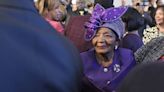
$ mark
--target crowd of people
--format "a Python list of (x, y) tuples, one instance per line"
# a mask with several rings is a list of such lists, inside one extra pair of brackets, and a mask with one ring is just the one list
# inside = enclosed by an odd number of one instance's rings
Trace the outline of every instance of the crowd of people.
[[(122, 0), (122, 5), (116, 8), (112, 0), (34, 0), (0, 0), (0, 30), (1, 28), (0, 41), (0, 69), (1, 73), (0, 80), (0, 91), (3, 92), (154, 92), (157, 88), (159, 92), (163, 92), (162, 85), (164, 72), (163, 74), (164, 64), (163, 65), (164, 58), (164, 2), (161, 0), (150, 0), (146, 1), (136, 0), (132, 0), (132, 5), (125, 5), (126, 1)], [(157, 72), (157, 76), (155, 76)]]

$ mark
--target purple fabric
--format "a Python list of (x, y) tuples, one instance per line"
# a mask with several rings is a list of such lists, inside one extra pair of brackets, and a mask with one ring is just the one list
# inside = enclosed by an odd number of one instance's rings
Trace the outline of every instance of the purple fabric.
[[(127, 49), (119, 48), (115, 51), (115, 52), (112, 65), (109, 66), (107, 72), (104, 72), (104, 67), (103, 67), (99, 64), (98, 63), (95, 56), (95, 52), (94, 49), (86, 52), (81, 53), (82, 61), (83, 59), (84, 73), (85, 75), (92, 84), (93, 84), (99, 89), (104, 92), (111, 92), (115, 90), (118, 86), (121, 81), (131, 69), (132, 68), (134, 67), (136, 63), (134, 59), (133, 52)], [(119, 67), (116, 67), (117, 66)]]
[(105, 27), (113, 29), (113, 31), (115, 31), (119, 37), (120, 39), (124, 32), (125, 27), (124, 29), (124, 25), (120, 17), (125, 13), (128, 7), (120, 7), (114, 8), (114, 7), (106, 9), (104, 9), (101, 5), (97, 4), (96, 5), (92, 13), (92, 15), (89, 21), (84, 25), (86, 29), (85, 36), (84, 35), (85, 39), (85, 40), (89, 41), (90, 40), (93, 38), (96, 33), (97, 29), (101, 27)]
[(143, 41), (142, 41), (141, 37), (138, 36), (134, 34), (127, 34), (122, 40), (122, 47), (125, 48), (132, 50), (134, 52), (136, 52), (138, 48), (139, 48), (143, 45)]

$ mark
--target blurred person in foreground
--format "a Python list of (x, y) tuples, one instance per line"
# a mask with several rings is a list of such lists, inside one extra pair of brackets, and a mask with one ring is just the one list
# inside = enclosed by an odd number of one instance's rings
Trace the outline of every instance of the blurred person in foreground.
[(35, 7), (33, 0), (0, 0), (0, 33), (0, 62), (0, 70), (1, 74), (0, 79), (0, 92), (79, 92), (79, 88), (81, 81), (81, 67), (80, 58), (78, 53), (76, 49), (63, 37), (50, 26), (38, 12)]
[(141, 64), (134, 68), (129, 73), (125, 78), (116, 92), (163, 92), (164, 90), (163, 86), (164, 80), (164, 63), (158, 60), (155, 60), (157, 61), (153, 61), (156, 63), (142, 64)]
[(100, 92), (111, 92), (115, 91), (115, 90), (119, 84), (129, 71), (134, 67), (136, 62), (135, 62), (134, 58), (133, 53), (131, 50), (120, 48), (118, 46), (119, 41), (122, 37), (125, 29), (124, 25), (120, 17), (126, 12), (127, 8), (128, 7), (124, 7), (112, 8), (104, 9), (101, 5), (97, 4), (96, 5), (91, 16), (89, 21), (85, 24), (86, 31), (84, 36), (86, 41), (91, 41), (93, 48), (88, 51), (81, 53), (82, 61), (83, 59), (84, 72), (85, 76), (91, 84), (93, 84), (96, 88), (100, 90)]

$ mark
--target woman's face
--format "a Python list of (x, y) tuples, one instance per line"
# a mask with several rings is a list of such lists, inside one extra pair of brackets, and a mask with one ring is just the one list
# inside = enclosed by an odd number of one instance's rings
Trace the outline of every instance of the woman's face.
[(157, 25), (164, 24), (164, 11), (163, 10), (159, 8), (160, 9), (157, 9), (155, 16), (155, 20), (157, 24)]
[(55, 6), (54, 8), (51, 12), (52, 19), (56, 21), (63, 21), (65, 19), (67, 11), (66, 13), (66, 10), (64, 6), (60, 4), (60, 6), (59, 4), (56, 8)]
[(113, 50), (114, 50), (114, 48), (117, 42), (116, 40), (116, 36), (113, 31), (107, 28), (100, 28), (97, 32), (95, 36), (92, 40), (92, 43), (95, 49), (96, 53), (101, 54), (105, 54)]

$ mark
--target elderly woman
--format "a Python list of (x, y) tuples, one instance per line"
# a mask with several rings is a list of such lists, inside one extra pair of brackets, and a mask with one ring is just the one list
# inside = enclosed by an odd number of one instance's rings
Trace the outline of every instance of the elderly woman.
[(133, 52), (127, 49), (119, 48), (118, 45), (119, 41), (121, 38), (124, 32), (124, 25), (120, 17), (122, 16), (127, 9), (127, 7), (123, 7), (113, 8), (104, 9), (103, 7), (98, 4), (97, 4), (94, 9), (91, 17), (89, 21), (89, 22), (86, 23), (85, 28), (86, 26), (85, 40), (90, 41), (91, 41), (94, 47), (94, 48), (86, 52), (81, 53), (82, 61), (83, 59), (84, 68), (84, 72), (85, 76), (91, 84), (92, 84), (97, 88), (103, 92), (111, 92), (115, 90), (121, 81), (126, 75), (135, 65), (136, 63), (134, 59)]

